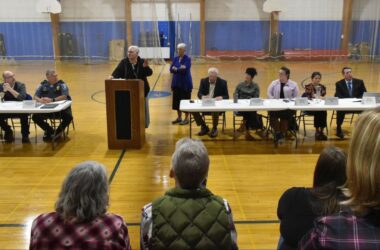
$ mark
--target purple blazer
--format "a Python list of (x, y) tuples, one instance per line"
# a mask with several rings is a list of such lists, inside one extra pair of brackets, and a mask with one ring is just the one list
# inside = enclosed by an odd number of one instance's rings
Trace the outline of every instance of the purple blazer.
[[(174, 58), (171, 66), (170, 67), (170, 71), (173, 75), (172, 83), (171, 84), (171, 88), (173, 89), (175, 88), (180, 89), (186, 92), (191, 92), (193, 88), (192, 78), (190, 68), (191, 70), (191, 59), (188, 55), (184, 55), (182, 59), (180, 61), (178, 56)], [(180, 69), (181, 65), (183, 65), (187, 68), (183, 69)], [(173, 70), (173, 66), (174, 66), (178, 69), (177, 71)]]

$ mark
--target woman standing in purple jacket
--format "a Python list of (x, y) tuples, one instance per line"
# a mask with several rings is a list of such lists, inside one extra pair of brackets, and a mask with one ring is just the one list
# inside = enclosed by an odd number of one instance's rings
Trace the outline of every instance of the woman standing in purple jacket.
[(174, 124), (185, 125), (189, 123), (189, 113), (185, 112), (185, 117), (182, 121), (182, 113), (180, 110), (180, 104), (181, 100), (191, 99), (191, 94), (193, 86), (192, 82), (191, 71), (190, 73), (191, 65), (191, 58), (185, 54), (186, 50), (186, 44), (181, 43), (177, 45), (178, 52), (178, 56), (174, 58), (171, 66), (170, 67), (170, 71), (173, 75), (171, 86), (172, 91), (173, 95), (172, 109), (177, 111), (177, 118), (171, 123)]

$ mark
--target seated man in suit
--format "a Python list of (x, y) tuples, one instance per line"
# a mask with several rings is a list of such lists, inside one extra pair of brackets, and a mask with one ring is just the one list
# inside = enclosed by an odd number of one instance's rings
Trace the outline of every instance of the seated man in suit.
[[(199, 88), (198, 93), (198, 98), (202, 99), (202, 97), (206, 97), (215, 98), (216, 100), (229, 99), (228, 89), (227, 86), (227, 82), (218, 76), (219, 72), (217, 68), (209, 68), (208, 73), (208, 77), (201, 79)], [(208, 126), (205, 123), (200, 113), (193, 113), (194, 118), (198, 126), (201, 126), (201, 130), (197, 135), (202, 136), (206, 134), (210, 131)], [(216, 137), (218, 133), (217, 128), (219, 120), (220, 112), (211, 113), (213, 122), (213, 127), (209, 135), (211, 137)]]
[[(35, 94), (34, 99), (43, 104), (59, 101), (66, 100), (69, 98), (69, 90), (66, 84), (62, 80), (58, 80), (58, 76), (55, 70), (50, 69), (46, 71), (46, 80), (42, 81), (40, 85), (37, 89)], [(66, 127), (70, 124), (72, 120), (72, 116), (71, 107), (56, 113), (42, 114), (34, 114), (32, 118), (35, 123), (44, 131), (43, 141), (50, 141), (53, 135), (59, 137)], [(55, 131), (45, 120), (50, 118), (61, 118), (61, 122), (58, 127)]]
[[(367, 92), (366, 88), (363, 81), (364, 80), (353, 78), (352, 73), (352, 69), (349, 67), (344, 67), (342, 70), (342, 74), (344, 78), (336, 83), (336, 88), (335, 97), (342, 98), (362, 98), (364, 92)], [(342, 139), (344, 138), (344, 134), (341, 128), (341, 126), (344, 120), (346, 112), (347, 113), (351, 113), (353, 112), (341, 111), (337, 111), (337, 128), (336, 135)]]
[[(3, 74), (4, 83), (0, 84), (0, 92), (3, 92), (3, 101), (21, 101), (25, 100), (26, 96), (27, 96), (25, 84), (20, 82), (16, 81), (14, 72), (9, 71), (5, 71)], [(29, 129), (28, 114), (0, 114), (0, 126), (4, 133), (4, 140), (7, 142), (14, 142), (14, 135), (12, 130), (10, 126), (8, 125), (7, 120), (9, 118), (19, 118), (21, 123), (22, 143), (30, 143), (29, 136)]]
[(210, 190), (206, 188), (206, 183), (210, 162), (207, 150), (201, 141), (187, 138), (183, 138), (176, 143), (176, 147), (172, 157), (172, 161), (170, 173), (170, 177), (175, 179), (175, 187), (170, 189), (162, 196), (156, 199), (143, 207), (140, 231), (140, 249), (145, 250), (154, 250), (158, 249), (173, 250), (191, 249), (196, 250), (200, 249), (215, 250), (237, 250), (237, 235), (233, 220), (232, 212), (227, 200), (213, 194)]

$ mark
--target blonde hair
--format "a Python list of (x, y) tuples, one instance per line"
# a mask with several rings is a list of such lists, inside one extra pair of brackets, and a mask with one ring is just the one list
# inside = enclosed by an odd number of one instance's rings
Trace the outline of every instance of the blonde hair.
[(366, 112), (360, 115), (355, 127), (349, 149), (347, 165), (347, 179), (343, 191), (348, 198), (349, 199), (341, 203), (344, 205), (349, 205), (354, 212), (360, 215), (366, 214), (371, 208), (378, 207), (380, 204), (380, 110), (379, 108)]

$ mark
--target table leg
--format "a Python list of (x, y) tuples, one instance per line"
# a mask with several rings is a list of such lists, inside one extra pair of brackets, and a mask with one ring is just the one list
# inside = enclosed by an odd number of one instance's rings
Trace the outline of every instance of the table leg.
[(189, 130), (190, 128), (189, 133), (189, 137), (192, 138), (192, 114), (190, 111), (189, 116)]

